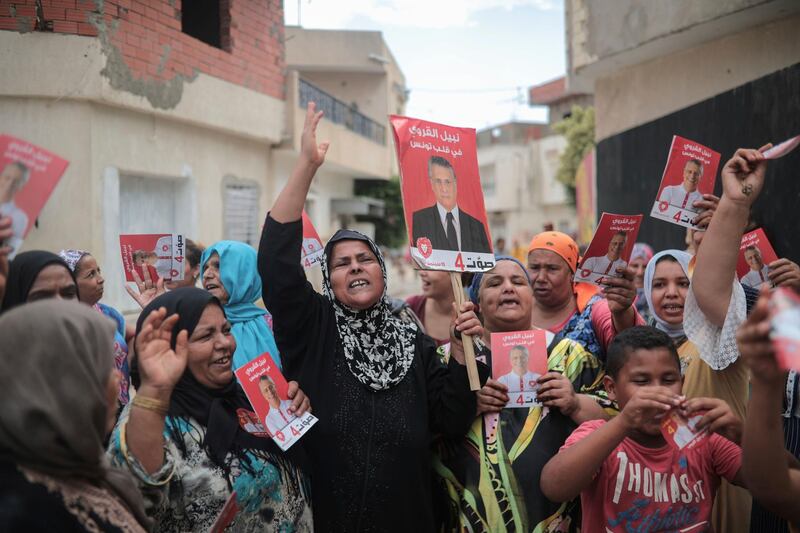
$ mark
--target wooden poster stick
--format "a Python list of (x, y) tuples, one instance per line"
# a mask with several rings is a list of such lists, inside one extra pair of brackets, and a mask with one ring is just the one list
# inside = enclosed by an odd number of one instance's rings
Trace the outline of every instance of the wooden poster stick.
[[(480, 390), (481, 386), (475, 358), (474, 346), (472, 336), (462, 333), (461, 336), (464, 349), (465, 359), (470, 387), (472, 391)], [(456, 272), (449, 272), (457, 309), (460, 309), (464, 301), (464, 292), (460, 273)]]

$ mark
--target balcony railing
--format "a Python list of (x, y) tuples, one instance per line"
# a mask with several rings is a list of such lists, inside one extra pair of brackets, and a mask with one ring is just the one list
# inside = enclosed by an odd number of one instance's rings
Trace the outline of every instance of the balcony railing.
[(320, 89), (304, 80), (299, 79), (299, 104), (302, 109), (306, 108), (308, 102), (315, 102), (318, 110), (324, 111), (324, 116), (333, 122), (344, 126), (355, 133), (382, 145), (386, 145), (386, 128), (359, 112), (350, 105), (346, 104)]

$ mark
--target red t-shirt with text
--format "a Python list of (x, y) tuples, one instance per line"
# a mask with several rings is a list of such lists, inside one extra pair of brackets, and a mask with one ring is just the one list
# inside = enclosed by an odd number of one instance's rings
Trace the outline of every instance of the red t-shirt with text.
[[(722, 477), (731, 482), (740, 469), (742, 452), (739, 446), (716, 434), (712, 435), (690, 450), (679, 450), (667, 444), (659, 448), (647, 448), (626, 437), (606, 459), (590, 485), (582, 493), (582, 533), (635, 532), (647, 533), (672, 532), (700, 533), (712, 531), (710, 519), (714, 498)], [(566, 441), (562, 449), (566, 449), (586, 437), (605, 423), (602, 419), (582, 423)]]

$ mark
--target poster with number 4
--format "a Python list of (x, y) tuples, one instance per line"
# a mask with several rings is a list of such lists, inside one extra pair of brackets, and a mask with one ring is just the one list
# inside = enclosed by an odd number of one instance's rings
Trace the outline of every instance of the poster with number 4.
[(506, 408), (523, 408), (541, 405), (537, 398), (537, 392), (539, 388), (538, 379), (547, 372), (547, 349), (546, 332), (542, 330), (521, 331), (496, 333), (491, 333), (492, 375), (493, 379), (505, 385), (508, 389), (509, 400)]
[(597, 284), (602, 284), (605, 278), (612, 277), (621, 277), (619, 270), (627, 267), (636, 240), (643, 215), (622, 215), (607, 213), (603, 213), (594, 235), (575, 274), (575, 280)]
[(123, 267), (128, 282), (136, 281), (132, 272), (136, 271), (140, 279), (144, 279), (144, 268), (148, 269), (149, 276), (153, 281), (159, 278), (176, 281), (184, 279), (185, 241), (183, 234), (125, 234), (119, 236)]
[(288, 449), (295, 443), (319, 420), (308, 412), (299, 417), (288, 411), (292, 401), (287, 396), (288, 384), (268, 352), (264, 354), (237, 369), (235, 373), (243, 389), (259, 420), (277, 445), (284, 451)]
[(303, 235), (301, 257), (301, 262), (306, 270), (317, 264), (322, 260), (324, 249), (319, 235), (305, 210), (302, 213), (302, 221)]
[(698, 412), (688, 418), (676, 410), (671, 410), (664, 418), (661, 424), (661, 430), (664, 437), (670, 445), (680, 450), (693, 448), (703, 442), (709, 434), (706, 428), (699, 430), (695, 426), (702, 418), (705, 412)]
[(676, 135), (673, 138), (669, 154), (656, 199), (650, 213), (652, 217), (696, 230), (697, 226), (693, 221), (701, 211), (692, 204), (702, 199), (703, 195), (713, 193), (721, 154), (693, 141)]

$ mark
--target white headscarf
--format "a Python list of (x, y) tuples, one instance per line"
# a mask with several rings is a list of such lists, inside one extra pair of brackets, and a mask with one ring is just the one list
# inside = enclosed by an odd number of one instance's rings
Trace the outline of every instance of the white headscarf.
[(644, 275), (644, 290), (645, 296), (651, 315), (655, 321), (655, 327), (660, 330), (666, 333), (672, 338), (676, 338), (685, 337), (683, 324), (673, 325), (668, 323), (658, 316), (654, 308), (652, 300), (652, 286), (657, 263), (665, 256), (670, 256), (676, 260), (681, 267), (688, 279), (689, 275), (689, 263), (692, 256), (684, 251), (671, 249), (659, 252), (651, 258), (646, 267)]

